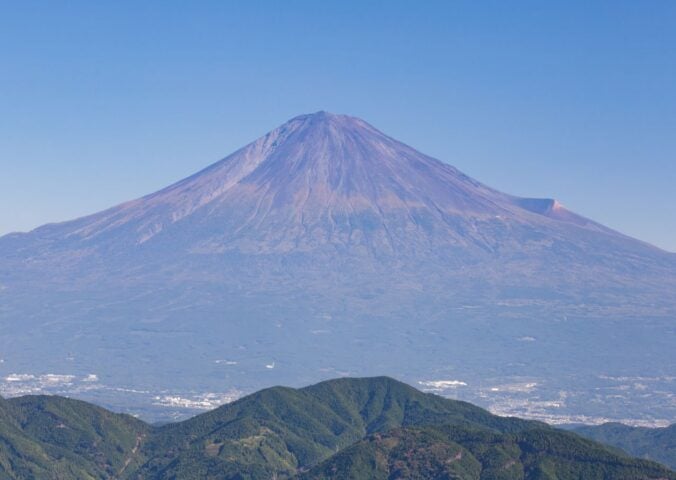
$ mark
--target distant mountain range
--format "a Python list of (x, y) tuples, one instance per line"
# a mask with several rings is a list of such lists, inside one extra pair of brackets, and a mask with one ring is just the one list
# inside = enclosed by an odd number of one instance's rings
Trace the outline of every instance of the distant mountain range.
[[(574, 415), (654, 422), (674, 421), (676, 409), (660, 392), (647, 399), (630, 393), (618, 399), (613, 378), (647, 377), (651, 392), (673, 391), (676, 305), (676, 256), (612, 230), (566, 209), (556, 200), (518, 197), (499, 192), (389, 137), (360, 119), (323, 112), (297, 117), (208, 168), (155, 193), (76, 220), (0, 237), (0, 376), (0, 394), (53, 391), (160, 418), (157, 397), (248, 392), (277, 383), (300, 385), (339, 375), (391, 374), (510, 413), (565, 420)], [(523, 403), (524, 387), (537, 405)], [(590, 385), (602, 401), (589, 401)], [(99, 379), (80, 385), (73, 378)], [(129, 389), (138, 393), (130, 402)]]
[(529, 480), (550, 479), (621, 480), (676, 479), (676, 473), (654, 462), (632, 458), (579, 436), (537, 422), (498, 417), (472, 405), (421, 392), (387, 377), (332, 380), (301, 389), (278, 387), (267, 389), (183, 422), (154, 427), (126, 415), (115, 414), (81, 401), (49, 396), (29, 396), (0, 401), (0, 478), (7, 479), (191, 479), (384, 479)]

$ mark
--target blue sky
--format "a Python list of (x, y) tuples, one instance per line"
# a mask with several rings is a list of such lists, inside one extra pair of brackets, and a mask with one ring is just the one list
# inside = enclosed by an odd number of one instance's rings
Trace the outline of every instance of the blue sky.
[(153, 191), (208, 165), (297, 114), (323, 110), (359, 116), (390, 135), (455, 166), (484, 183), (515, 195), (555, 197), (570, 208), (618, 230), (676, 252), (676, 1), (433, 2), (321, 1), (199, 1), (33, 2), (0, 2), (0, 234), (73, 218)]

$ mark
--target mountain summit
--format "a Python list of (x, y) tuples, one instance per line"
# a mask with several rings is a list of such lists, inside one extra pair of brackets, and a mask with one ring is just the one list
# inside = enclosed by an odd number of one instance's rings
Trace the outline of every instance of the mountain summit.
[[(178, 236), (186, 241), (182, 246), (192, 253), (221, 253), (234, 250), (250, 253), (288, 253), (328, 247), (354, 249), (395, 256), (399, 253), (442, 248), (468, 248), (474, 253), (495, 251), (514, 240), (507, 235), (494, 236), (495, 230), (536, 228), (552, 231), (573, 225), (588, 231), (620, 237), (612, 231), (568, 211), (555, 200), (516, 198), (486, 187), (447, 164), (429, 157), (387, 136), (359, 118), (322, 112), (298, 116), (231, 155), (192, 176), (153, 194), (77, 221), (39, 229), (34, 235), (54, 239), (66, 237), (89, 244), (110, 239), (118, 249), (152, 241), (174, 241)], [(184, 229), (189, 229), (191, 238), (185, 239)], [(540, 240), (519, 238), (531, 244)]]
[[(553, 375), (555, 383), (575, 371), (597, 376), (632, 359), (668, 371), (673, 365), (673, 349), (667, 335), (676, 315), (676, 257), (567, 210), (556, 200), (514, 197), (485, 186), (446, 163), (433, 159), (390, 137), (358, 118), (320, 112), (298, 116), (206, 169), (157, 192), (86, 217), (0, 238), (0, 293), (2, 325), (0, 372), (32, 375), (46, 365), (65, 373), (94, 373), (118, 386), (149, 386), (158, 391), (181, 380), (187, 389), (212, 391), (217, 384), (245, 390), (266, 386), (270, 381), (296, 384), (346, 372), (358, 375), (392, 373), (412, 381), (447, 375), (462, 361), (467, 378)], [(125, 367), (131, 360), (139, 367), (132, 373)]]

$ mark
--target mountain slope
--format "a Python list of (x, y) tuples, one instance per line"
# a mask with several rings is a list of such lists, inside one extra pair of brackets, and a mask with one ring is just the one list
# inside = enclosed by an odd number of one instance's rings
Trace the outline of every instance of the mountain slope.
[[(249, 472), (253, 475), (292, 474), (297, 470), (312, 465), (369, 434), (407, 425), (449, 424), (470, 426), (497, 431), (517, 431), (541, 425), (535, 422), (493, 416), (484, 410), (467, 403), (448, 400), (434, 395), (421, 393), (409, 386), (385, 377), (362, 379), (345, 379), (333, 380), (297, 390), (280, 387), (265, 390), (186, 421), (161, 427), (153, 439), (145, 445), (146, 451), (161, 452), (167, 451), (182, 443), (176, 439), (191, 439), (175, 454), (153, 459), (140, 469), (142, 477), (183, 478), (195, 472), (196, 464), (204, 468), (199, 475), (210, 475), (216, 472)], [(262, 471), (261, 462), (265, 463), (266, 470)]]
[[(97, 374), (107, 388), (74, 392), (64, 388), (54, 390), (62, 394), (101, 395), (107, 404), (121, 406), (126, 400), (120, 388), (149, 392), (136, 405), (149, 415), (158, 415), (155, 397), (170, 388), (185, 392), (219, 393), (233, 389), (247, 392), (277, 383), (300, 385), (338, 374), (366, 375), (395, 373), (415, 382), (461, 375), (471, 400), (484, 401), (477, 384), (489, 377), (497, 386), (525, 379), (551, 389), (541, 394), (549, 400), (566, 390), (571, 414), (599, 415), (593, 404), (570, 389), (603, 376), (640, 375), (664, 380), (674, 368), (672, 325), (676, 314), (676, 256), (620, 234), (572, 212), (555, 200), (522, 198), (499, 192), (351, 117), (321, 112), (293, 119), (206, 169), (159, 191), (90, 216), (0, 238), (0, 346), (5, 362), (0, 364), (0, 375)], [(652, 405), (632, 398), (611, 407), (615, 419), (637, 414), (648, 422), (673, 417), (674, 409), (657, 394)], [(12, 394), (18, 382), (0, 386), (0, 393)]]
[(479, 479), (673, 479), (676, 474), (661, 465), (624, 456), (590, 440), (534, 422), (495, 416), (470, 404), (423, 393), (388, 377), (332, 380), (301, 389), (279, 387), (263, 390), (230, 404), (179, 423), (154, 428), (127, 416), (117, 415), (79, 401), (55, 397), (22, 397), (11, 400), (7, 414), (0, 417), (0, 442), (20, 447), (0, 449), (0, 478), (14, 479), (37, 478), (68, 480), (92, 478), (192, 479), (346, 478)]
[(676, 424), (662, 428), (633, 427), (616, 423), (608, 423), (597, 426), (584, 426), (573, 429), (575, 433), (598, 442), (613, 446), (621, 449), (633, 456), (643, 458), (662, 463), (673, 469), (676, 468)]
[(399, 429), (383, 434), (374, 434), (336, 454), (300, 477), (304, 479), (343, 479), (362, 478), (377, 479), (404, 478), (413, 480), (432, 479), (492, 480), (527, 479), (542, 479), (629, 480), (669, 478), (670, 473), (656, 464), (613, 454), (599, 445), (560, 431), (534, 429), (513, 435), (490, 433), (454, 426)]
[(57, 397), (27, 396), (6, 401), (1, 399), (2, 407), (0, 417), (0, 478), (17, 479), (39, 478), (76, 479), (114, 478), (128, 468), (133, 468), (139, 460), (135, 454), (142, 439), (150, 429), (147, 425), (131, 417), (112, 413), (84, 402)]

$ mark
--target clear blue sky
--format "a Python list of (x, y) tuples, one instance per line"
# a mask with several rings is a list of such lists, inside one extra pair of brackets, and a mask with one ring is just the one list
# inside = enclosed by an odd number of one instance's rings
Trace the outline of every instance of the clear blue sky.
[(209, 164), (295, 115), (322, 109), (361, 117), (390, 135), (455, 166), (486, 184), (516, 195), (555, 197), (570, 208), (619, 230), (676, 252), (676, 1), (444, 1), (440, 2), (354, 1), (148, 1), (0, 1), (0, 233), (29, 229), (43, 223), (71, 219), (156, 190)]

